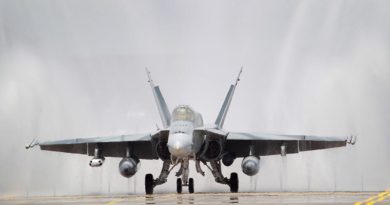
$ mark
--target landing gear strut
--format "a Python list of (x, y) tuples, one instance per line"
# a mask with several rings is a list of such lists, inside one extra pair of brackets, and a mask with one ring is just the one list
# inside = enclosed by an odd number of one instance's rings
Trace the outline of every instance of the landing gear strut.
[(153, 190), (155, 186), (160, 185), (166, 182), (167, 180), (167, 178), (170, 172), (177, 164), (173, 165), (170, 170), (171, 161), (164, 161), (162, 169), (159, 177), (155, 179), (153, 179), (153, 175), (151, 174), (146, 174), (145, 177), (145, 193), (148, 194), (153, 194)]
[(188, 178), (189, 174), (189, 160), (188, 158), (182, 160), (180, 169), (179, 170), (176, 174), (177, 177), (181, 176), (181, 178), (177, 178), (176, 184), (177, 186), (177, 193), (180, 194), (182, 193), (182, 187), (184, 186), (188, 186), (189, 193), (194, 193), (194, 182), (193, 178)]
[(207, 166), (211, 171), (214, 177), (216, 182), (221, 184), (225, 184), (229, 186), (232, 193), (234, 193), (238, 192), (239, 184), (238, 176), (236, 172), (231, 173), (230, 179), (224, 177), (221, 171), (221, 166), (220, 161), (211, 161), (210, 163), (211, 167)]
[[(162, 169), (159, 178), (154, 179), (152, 174), (145, 175), (145, 190), (146, 194), (153, 194), (153, 190), (155, 186), (160, 185), (166, 182), (168, 176), (171, 171), (176, 165), (180, 163), (181, 165), (180, 169), (175, 175), (182, 178), (177, 178), (176, 185), (177, 193), (182, 194), (182, 186), (188, 186), (189, 193), (194, 193), (194, 182), (193, 178), (188, 178), (188, 171), (189, 173), (188, 164), (188, 159), (185, 160), (178, 162), (171, 167), (171, 161), (164, 161)], [(202, 162), (211, 170), (216, 182), (221, 184), (225, 184), (229, 186), (232, 193), (238, 192), (239, 186), (239, 181), (238, 176), (236, 172), (231, 173), (230, 178), (224, 177), (221, 171), (221, 161), (210, 161), (210, 166), (207, 165), (206, 162)], [(200, 168), (199, 161), (197, 161), (197, 171), (203, 175), (204, 173)]]

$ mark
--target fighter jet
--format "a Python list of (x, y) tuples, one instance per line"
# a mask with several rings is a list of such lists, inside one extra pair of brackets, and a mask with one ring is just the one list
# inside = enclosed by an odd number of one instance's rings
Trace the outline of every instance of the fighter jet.
[(69, 153), (84, 154), (93, 157), (88, 164), (92, 167), (99, 167), (103, 165), (106, 157), (123, 157), (119, 164), (119, 171), (121, 175), (127, 178), (134, 176), (139, 168), (140, 160), (162, 160), (162, 168), (157, 179), (150, 173), (145, 175), (145, 194), (152, 194), (156, 186), (164, 184), (174, 167), (180, 167), (176, 173), (177, 181), (176, 185), (177, 193), (182, 193), (183, 186), (188, 187), (188, 193), (194, 193), (194, 179), (189, 177), (189, 161), (194, 160), (196, 172), (204, 176), (205, 172), (201, 169), (203, 164), (210, 171), (217, 183), (228, 185), (231, 192), (239, 192), (239, 181), (237, 172), (231, 173), (229, 179), (222, 174), (222, 165), (230, 167), (237, 158), (243, 158), (241, 164), (242, 172), (249, 176), (257, 175), (260, 167), (260, 157), (271, 155), (279, 155), (284, 156), (291, 154), (307, 151), (340, 147), (355, 143), (356, 137), (320, 137), (305, 135), (290, 135), (268, 134), (253, 132), (230, 132), (223, 129), (226, 117), (242, 72), (242, 67), (237, 78), (230, 87), (214, 123), (208, 126), (204, 126), (202, 115), (191, 107), (187, 105), (179, 105), (170, 112), (159, 87), (152, 80), (150, 72), (146, 69), (148, 79), (162, 122), (162, 128), (150, 133), (88, 138), (80, 138), (55, 141), (42, 141), (34, 140), (26, 146), (26, 150), (37, 145), (43, 150)]

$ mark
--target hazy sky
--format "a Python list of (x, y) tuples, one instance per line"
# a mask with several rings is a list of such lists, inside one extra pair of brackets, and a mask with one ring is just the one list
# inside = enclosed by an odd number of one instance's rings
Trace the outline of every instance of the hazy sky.
[[(118, 173), (119, 158), (107, 158), (103, 168), (92, 168), (87, 165), (91, 157), (41, 151), (37, 149), (25, 151), (24, 145), (34, 138), (46, 140), (155, 131), (156, 124), (161, 124), (144, 70), (146, 66), (150, 69), (155, 82), (159, 84), (171, 109), (178, 104), (189, 104), (203, 115), (204, 120), (209, 123), (214, 122), (230, 83), (234, 82), (240, 67), (245, 67), (225, 124), (225, 129), (235, 131), (253, 131), (295, 134), (328, 135), (358, 135), (357, 145), (343, 148), (290, 155), (285, 158), (278, 156), (262, 157), (260, 173), (255, 177), (248, 177), (240, 172), (241, 159), (236, 160), (233, 166), (223, 170), (227, 176), (235, 170), (240, 175), (240, 191), (341, 191), (382, 190), (390, 188), (390, 56), (390, 1), (379, 1), (286, 1), (112, 1), (40, 0), (34, 1), (0, 0), (0, 195), (48, 195), (110, 193), (144, 193), (144, 175), (150, 172), (157, 176), (163, 163), (155, 161), (142, 161), (140, 171), (129, 181)], [(228, 187), (215, 183), (208, 169), (204, 178), (195, 172), (192, 162), (190, 177), (195, 177), (195, 191), (228, 191)], [(156, 187), (156, 192), (176, 192), (174, 172), (166, 184)]]

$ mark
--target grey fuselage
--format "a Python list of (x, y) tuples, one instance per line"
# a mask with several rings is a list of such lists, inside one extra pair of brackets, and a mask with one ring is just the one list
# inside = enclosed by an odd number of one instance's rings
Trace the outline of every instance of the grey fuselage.
[(200, 150), (204, 140), (204, 136), (198, 132), (194, 132), (195, 129), (203, 126), (203, 120), (201, 114), (197, 113), (190, 107), (186, 105), (180, 105), (173, 110), (172, 114), (171, 123), (169, 129), (169, 133), (167, 146), (171, 155), (179, 159), (193, 158), (198, 151)]

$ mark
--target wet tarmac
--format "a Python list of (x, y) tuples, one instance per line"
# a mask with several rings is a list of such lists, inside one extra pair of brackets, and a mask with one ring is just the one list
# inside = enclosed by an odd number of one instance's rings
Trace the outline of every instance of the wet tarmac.
[(101, 204), (106, 205), (143, 204), (228, 204), (353, 204), (357, 205), (366, 204), (375, 204), (379, 205), (384, 204), (390, 204), (390, 192), (338, 192), (334, 193), (326, 192), (311, 192), (289, 193), (282, 193), (207, 193), (185, 194), (157, 194), (149, 196), (145, 195), (124, 195), (108, 196), (104, 195), (92, 196), (74, 196), (52, 197), (31, 197), (27, 198), (23, 197), (0, 197), (0, 205), (10, 205), (21, 204), (25, 205), (40, 204), (65, 204), (70, 205), (83, 204), (87, 205), (92, 204), (97, 205)]

